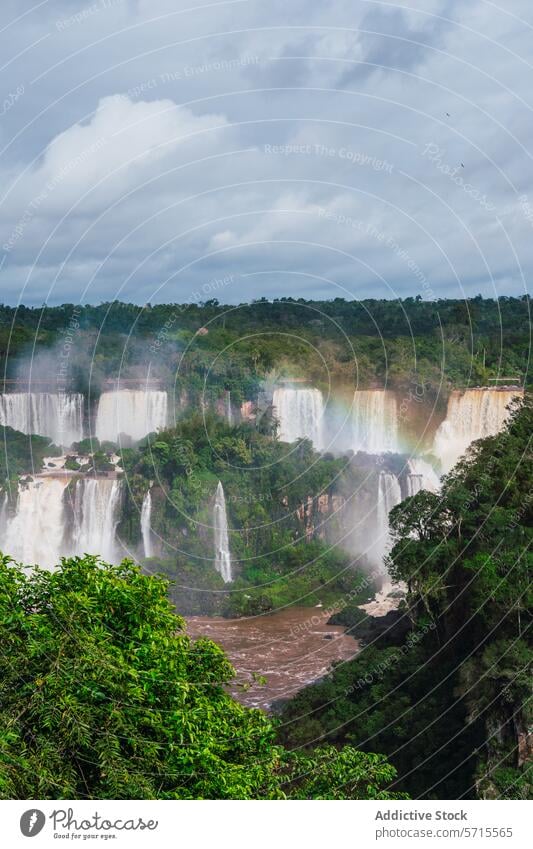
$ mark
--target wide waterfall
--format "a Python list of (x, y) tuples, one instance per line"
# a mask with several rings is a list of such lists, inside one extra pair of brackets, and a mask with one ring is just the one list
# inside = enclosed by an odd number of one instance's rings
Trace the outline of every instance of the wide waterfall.
[(516, 396), (523, 393), (518, 389), (506, 389), (483, 388), (452, 392), (449, 398), (446, 418), (438, 428), (435, 438), (433, 451), (441, 461), (443, 473), (449, 471), (473, 441), (495, 434), (502, 429), (509, 414), (506, 407)]
[(399, 451), (398, 440), (398, 423), (396, 399), (392, 392), (385, 390), (356, 390), (354, 394), (351, 416), (351, 447), (354, 452), (360, 451), (373, 454)]
[(398, 478), (394, 474), (387, 472), (379, 472), (378, 489), (376, 511), (376, 537), (374, 549), (374, 554), (379, 563), (381, 564), (385, 555), (389, 552), (391, 544), (389, 529), (389, 514), (392, 509), (400, 503), (402, 499), (400, 484)]
[(318, 451), (325, 446), (324, 433), (324, 407), (322, 394), (317, 388), (276, 388), (273, 394), (273, 405), (279, 424), (279, 439), (285, 442), (293, 442), (299, 438), (309, 438)]
[(85, 478), (76, 481), (74, 492), (74, 519), (75, 523), (73, 539), (73, 552), (80, 555), (85, 554), (91, 554), (100, 555), (104, 561), (115, 562), (117, 558), (116, 530), (120, 517), (121, 498), (122, 494), (121, 481), (117, 479)]
[(227, 515), (226, 510), (225, 497), (222, 483), (219, 481), (216, 492), (214, 508), (214, 530), (215, 552), (215, 567), (226, 583), (232, 581), (232, 574), (231, 557), (229, 547)]
[(29, 565), (38, 564), (45, 568), (53, 568), (62, 556), (81, 555), (85, 553), (98, 554), (105, 560), (116, 562), (118, 555), (116, 547), (116, 528), (120, 519), (121, 493), (121, 484), (119, 480), (97, 478), (76, 480), (71, 489), (72, 477), (67, 475), (59, 477), (44, 475), (19, 484), (16, 509), (13, 516), (5, 518), (4, 531), (0, 533), (0, 548), (16, 560)]
[(11, 427), (25, 434), (36, 434), (50, 438), (56, 445), (67, 447), (83, 439), (83, 424), (84, 396), (80, 393), (17, 392), (0, 394), (0, 424)]
[(415, 495), (422, 490), (427, 490), (434, 493), (438, 493), (440, 486), (440, 482), (438, 476), (433, 468), (428, 462), (418, 458), (412, 458), (408, 461), (406, 478), (407, 490), (407, 496), (411, 496)]
[(1, 546), (3, 552), (10, 555), (17, 561), (30, 565), (36, 564), (49, 569), (56, 565), (62, 555), (66, 554), (65, 547), (66, 522), (64, 497), (69, 478), (42, 477), (19, 483), (16, 511), (13, 517), (7, 520)]
[(166, 391), (144, 390), (119, 390), (101, 393), (98, 405), (95, 428), (95, 436), (101, 441), (118, 442), (120, 434), (124, 434), (134, 441), (138, 441), (148, 434), (166, 427), (168, 412), (168, 397)]
[(148, 490), (143, 500), (142, 504), (140, 521), (144, 552), (144, 556), (148, 558), (153, 555), (153, 550), (151, 534), (151, 525), (152, 499), (150, 490)]

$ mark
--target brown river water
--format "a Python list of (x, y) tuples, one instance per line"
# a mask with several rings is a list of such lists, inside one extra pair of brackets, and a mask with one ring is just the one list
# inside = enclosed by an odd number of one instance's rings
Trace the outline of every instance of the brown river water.
[[(359, 650), (359, 642), (346, 633), (344, 627), (326, 625), (331, 612), (316, 608), (291, 607), (271, 614), (248, 618), (228, 619), (213, 617), (188, 617), (188, 634), (194, 638), (201, 636), (209, 637), (223, 648), (237, 672), (237, 677), (230, 689), (235, 698), (245, 705), (268, 710), (275, 701), (292, 697), (298, 690), (325, 675), (335, 661), (352, 659)], [(265, 684), (254, 682), (253, 674), (264, 676)]]

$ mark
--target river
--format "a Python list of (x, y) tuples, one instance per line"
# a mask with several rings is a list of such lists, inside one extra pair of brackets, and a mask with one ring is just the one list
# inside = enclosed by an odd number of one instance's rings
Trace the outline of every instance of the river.
[[(346, 633), (344, 627), (327, 625), (327, 620), (332, 612), (316, 608), (292, 607), (271, 614), (254, 617), (234, 619), (195, 616), (187, 619), (189, 635), (194, 638), (201, 636), (209, 637), (223, 648), (237, 672), (236, 680), (231, 686), (232, 695), (244, 705), (269, 710), (275, 701), (292, 697), (299, 690), (325, 675), (335, 661), (349, 660), (358, 653), (359, 642)], [(264, 684), (255, 680), (254, 676), (264, 676)]]

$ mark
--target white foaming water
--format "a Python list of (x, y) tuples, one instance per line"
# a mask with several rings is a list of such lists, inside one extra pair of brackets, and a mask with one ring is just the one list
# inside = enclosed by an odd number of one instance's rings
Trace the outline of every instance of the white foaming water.
[(227, 422), (229, 426), (233, 426), (233, 414), (231, 402), (231, 392), (227, 390), (226, 395), (226, 416)]
[(324, 407), (322, 394), (317, 388), (276, 388), (273, 394), (273, 405), (276, 417), (279, 421), (279, 440), (286, 442), (293, 442), (299, 438), (309, 438), (317, 450), (324, 448)]
[(16, 511), (13, 517), (7, 521), (2, 543), (3, 551), (11, 556), (17, 561), (30, 565), (36, 564), (48, 569), (57, 565), (60, 557), (65, 554), (65, 521), (64, 494), (69, 481), (67, 477), (61, 479), (49, 477), (35, 479), (31, 482), (19, 484)]
[(391, 545), (391, 541), (389, 531), (389, 514), (392, 509), (400, 503), (402, 499), (400, 484), (397, 477), (393, 474), (388, 472), (380, 472), (378, 484), (378, 493), (376, 511), (376, 541), (374, 551), (379, 563), (382, 563), (384, 556), (389, 552)]
[(226, 583), (232, 581), (231, 557), (229, 547), (227, 515), (226, 510), (225, 497), (222, 483), (219, 481), (216, 492), (214, 508), (214, 529), (215, 551), (215, 567)]
[(101, 441), (119, 442), (119, 434), (125, 434), (134, 441), (138, 441), (148, 434), (166, 427), (168, 411), (168, 397), (166, 391), (144, 390), (120, 390), (102, 393), (99, 400), (96, 419), (95, 436)]
[(104, 561), (113, 562), (117, 561), (116, 530), (120, 517), (120, 513), (122, 489), (120, 480), (112, 479), (93, 478), (76, 480), (74, 492), (74, 511), (75, 525), (73, 539), (73, 553), (80, 555), (87, 554), (100, 555)]
[(398, 440), (398, 428), (396, 399), (393, 393), (386, 390), (355, 390), (351, 415), (351, 447), (354, 452), (361, 451), (373, 454), (399, 451)]
[(433, 451), (441, 461), (443, 472), (449, 471), (473, 441), (493, 435), (502, 430), (509, 414), (506, 408), (512, 399), (523, 394), (521, 390), (513, 389), (507, 390), (486, 388), (452, 392), (449, 398), (446, 418), (438, 428), (435, 438)]
[(144, 557), (151, 557), (153, 554), (153, 549), (151, 535), (151, 523), (152, 501), (150, 489), (148, 491), (143, 500), (141, 511), (141, 516), (140, 521), (144, 552)]
[(8, 516), (8, 496), (7, 492), (2, 492), (0, 495), (0, 540), (4, 539), (7, 528)]
[(5, 393), (0, 395), (0, 424), (11, 427), (25, 434), (35, 434), (48, 437), (57, 445), (68, 447), (73, 443), (83, 439), (83, 420), (84, 396), (80, 393), (67, 393), (28, 392), (24, 393)]
[(435, 493), (439, 492), (440, 484), (439, 478), (432, 466), (428, 462), (418, 458), (412, 458), (408, 461), (407, 484), (407, 496), (413, 496), (423, 489)]

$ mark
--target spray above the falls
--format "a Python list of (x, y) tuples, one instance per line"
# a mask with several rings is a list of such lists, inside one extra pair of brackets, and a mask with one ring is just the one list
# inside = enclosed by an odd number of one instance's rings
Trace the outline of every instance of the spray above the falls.
[(448, 472), (473, 441), (496, 434), (503, 429), (509, 413), (506, 408), (513, 399), (523, 393), (519, 389), (506, 389), (483, 388), (452, 392), (449, 398), (446, 418), (438, 428), (435, 438), (433, 452), (440, 458), (443, 472)]
[(118, 390), (103, 393), (100, 397), (97, 410), (95, 429), (95, 436), (101, 441), (118, 442), (120, 434), (124, 434), (134, 441), (138, 441), (148, 434), (166, 427), (168, 412), (168, 397), (166, 391), (144, 390)]
[(273, 405), (276, 417), (279, 422), (279, 440), (286, 442), (293, 442), (299, 438), (310, 438), (316, 450), (321, 450), (325, 446), (324, 433), (324, 406), (322, 393), (317, 388), (276, 388), (273, 394)]
[(141, 527), (141, 533), (143, 542), (144, 556), (147, 558), (153, 556), (153, 550), (151, 532), (152, 499), (150, 490), (149, 489), (144, 497), (142, 504), (140, 521)]
[(215, 567), (223, 579), (227, 583), (232, 581), (232, 574), (231, 557), (229, 547), (228, 528), (225, 498), (223, 487), (219, 480), (216, 492), (214, 507), (214, 534), (215, 556)]
[(26, 434), (34, 434), (48, 437), (55, 445), (67, 447), (83, 439), (84, 396), (79, 393), (21, 392), (0, 394), (0, 424), (9, 427)]

